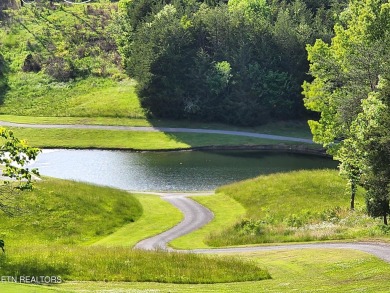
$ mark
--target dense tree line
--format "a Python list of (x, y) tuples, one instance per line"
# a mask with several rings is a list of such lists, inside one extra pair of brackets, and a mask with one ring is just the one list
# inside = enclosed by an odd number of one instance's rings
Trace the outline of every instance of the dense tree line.
[(227, 5), (223, 3), (188, 1), (123, 0), (119, 3), (121, 14), (118, 42), (128, 74), (138, 80), (138, 92), (143, 106), (153, 115), (158, 117), (180, 119), (184, 118), (208, 121), (217, 121), (241, 125), (255, 125), (264, 123), (272, 119), (289, 119), (300, 118), (306, 115), (302, 102), (301, 84), (307, 77), (308, 65), (305, 48), (306, 44), (312, 43), (318, 38), (330, 40), (335, 17), (342, 8), (342, 1), (323, 1), (322, 6), (316, 1), (300, 1), (231, 0)]
[(370, 215), (383, 217), (384, 224), (388, 223), (387, 217), (390, 212), (390, 78), (390, 53), (388, 49), (390, 45), (390, 2), (382, 0), (352, 0), (348, 8), (341, 16), (342, 22), (335, 26), (335, 35), (330, 45), (318, 39), (313, 46), (308, 47), (311, 74), (314, 78), (313, 82), (304, 84), (305, 103), (307, 108), (319, 112), (321, 116), (319, 120), (310, 122), (311, 129), (315, 140), (327, 147), (330, 153), (341, 162), (341, 173), (348, 179), (351, 193), (351, 208), (354, 208), (354, 195), (359, 184), (367, 190), (367, 208)]

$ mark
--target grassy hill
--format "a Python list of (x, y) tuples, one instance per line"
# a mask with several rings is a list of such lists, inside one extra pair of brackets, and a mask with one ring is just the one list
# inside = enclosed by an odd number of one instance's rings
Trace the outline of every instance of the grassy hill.
[[(217, 195), (221, 198), (227, 197), (237, 203), (231, 205), (238, 212), (234, 221), (230, 216), (232, 211), (225, 204), (206, 197), (194, 197), (194, 199), (203, 204), (213, 211), (216, 216), (215, 221), (196, 233), (178, 239), (173, 242), (175, 247), (188, 248), (194, 248), (191, 243), (201, 246), (223, 246), (268, 243), (332, 240), (349, 239), (361, 239), (380, 238), (387, 242), (390, 235), (387, 228), (381, 225), (380, 219), (369, 218), (366, 214), (363, 192), (360, 188), (356, 199), (356, 208), (353, 212), (349, 210), (349, 197), (346, 191), (346, 182), (333, 170), (311, 170), (267, 175), (221, 187), (216, 190)], [(195, 235), (201, 239), (191, 239)]]
[(139, 201), (132, 195), (124, 191), (69, 181), (46, 178), (42, 181), (37, 183), (33, 191), (21, 193), (18, 197), (18, 201), (21, 208), (21, 214), (10, 218), (0, 213), (1, 230), (0, 234), (9, 247), (27, 244), (31, 245), (40, 244), (88, 244), (110, 234), (124, 225), (138, 220), (142, 214), (142, 207)]

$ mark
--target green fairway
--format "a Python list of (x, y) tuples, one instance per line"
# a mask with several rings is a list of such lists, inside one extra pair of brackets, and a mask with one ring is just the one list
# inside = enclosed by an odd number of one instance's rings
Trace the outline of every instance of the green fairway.
[(226, 228), (233, 224), (241, 217), (245, 214), (245, 210), (242, 205), (233, 199), (223, 194), (216, 194), (218, 195), (204, 196), (193, 196), (192, 199), (209, 208), (214, 213), (214, 219), (208, 224), (202, 228), (191, 233), (178, 238), (169, 243), (172, 247), (180, 249), (188, 249), (203, 248), (210, 247), (205, 242), (206, 238), (211, 232)]
[[(72, 129), (44, 129), (22, 128), (15, 128), (11, 127), (17, 137), (21, 137), (27, 140), (28, 143), (33, 146), (47, 148), (94, 148), (117, 149), (152, 150), (183, 149), (192, 147), (209, 146), (241, 145), (245, 145), (249, 146), (254, 145), (281, 144), (281, 141), (219, 134), (181, 133), (147, 132), (140, 132), (113, 130)], [(297, 144), (288, 142), (285, 144)]]
[(126, 246), (131, 247), (141, 240), (160, 233), (172, 227), (181, 221), (183, 216), (180, 211), (167, 202), (161, 199), (159, 196), (143, 194), (137, 194), (136, 197), (140, 202), (143, 208), (143, 214), (136, 222), (127, 224), (112, 234), (94, 243), (94, 245), (113, 246)]

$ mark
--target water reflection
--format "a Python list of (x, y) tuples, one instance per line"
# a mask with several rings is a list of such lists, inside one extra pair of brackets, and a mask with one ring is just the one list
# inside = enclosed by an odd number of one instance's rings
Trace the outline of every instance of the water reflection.
[(137, 153), (125, 151), (87, 150), (44, 150), (32, 167), (37, 167), (42, 175), (66, 179), (71, 179), (137, 191), (195, 191), (212, 190), (221, 185), (240, 180), (251, 178), (261, 174), (265, 174), (302, 169), (336, 168), (337, 163), (329, 159), (313, 156), (282, 153), (267, 153), (255, 151), (194, 152)]

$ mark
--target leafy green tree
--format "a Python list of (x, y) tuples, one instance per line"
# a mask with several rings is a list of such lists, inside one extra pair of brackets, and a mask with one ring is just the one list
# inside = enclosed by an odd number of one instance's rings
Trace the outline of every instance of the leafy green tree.
[(256, 125), (265, 123), (273, 119), (297, 119), (306, 114), (302, 104), (301, 85), (308, 69), (308, 62), (305, 57), (305, 43), (311, 43), (324, 32), (317, 27), (320, 23), (302, 0), (295, 0), (288, 3), (275, 1), (271, 3), (261, 0), (236, 0), (213, 7), (192, 0), (188, 1), (156, 2), (148, 0), (121, 0), (120, 5), (119, 28), (117, 42), (128, 74), (138, 81), (138, 92), (142, 104), (150, 114), (159, 117), (179, 119), (193, 119), (243, 125)]
[(350, 152), (344, 157), (357, 159), (362, 173), (361, 178), (361, 184), (367, 191), (366, 200), (368, 213), (372, 216), (377, 217), (382, 217), (385, 225), (389, 224), (387, 218), (390, 213), (390, 208), (389, 204), (390, 200), (390, 141), (390, 84), (389, 79), (381, 78), (377, 92), (371, 93), (367, 99), (362, 102), (362, 111), (357, 118), (352, 124), (353, 135), (344, 142), (353, 146), (354, 152)]
[(340, 166), (341, 174), (347, 177), (351, 191), (351, 208), (353, 208), (357, 184), (362, 184), (368, 189), (368, 194), (375, 194), (373, 186), (382, 182), (370, 180), (368, 184), (363, 184), (362, 177), (370, 176), (368, 171), (373, 162), (361, 159), (366, 156), (363, 150), (375, 152), (373, 147), (370, 151), (367, 146), (357, 143), (355, 120), (359, 118), (361, 122), (367, 114), (364, 110), (362, 102), (370, 95), (378, 90), (378, 83), (381, 75), (387, 76), (390, 68), (388, 47), (389, 43), (389, 4), (379, 0), (367, 0), (365, 1), (351, 1), (349, 8), (341, 15), (344, 25), (339, 24), (335, 25), (335, 35), (330, 45), (318, 39), (313, 46), (308, 46), (308, 58), (310, 62), (310, 73), (314, 78), (313, 82), (304, 82), (305, 105), (309, 109), (320, 113), (320, 119), (309, 123), (315, 141), (327, 148), (329, 153), (341, 162)]
[(2, 176), (2, 184), (0, 187), (0, 210), (11, 217), (20, 210), (19, 203), (17, 197), (20, 191), (27, 190), (32, 188), (33, 178), (34, 175), (39, 175), (36, 169), (30, 169), (26, 166), (30, 161), (35, 159), (40, 151), (36, 148), (29, 147), (24, 140), (20, 140), (14, 136), (13, 132), (4, 128), (0, 128), (0, 135), (2, 142), (0, 150), (0, 160)]

